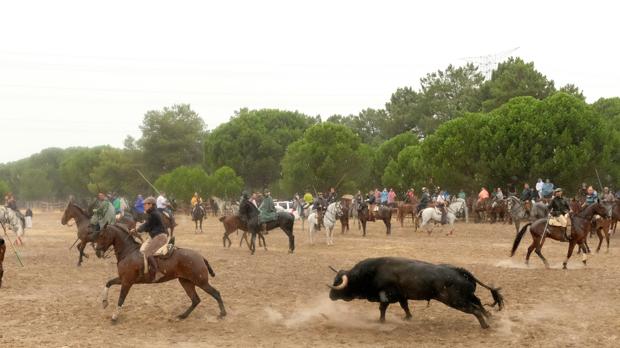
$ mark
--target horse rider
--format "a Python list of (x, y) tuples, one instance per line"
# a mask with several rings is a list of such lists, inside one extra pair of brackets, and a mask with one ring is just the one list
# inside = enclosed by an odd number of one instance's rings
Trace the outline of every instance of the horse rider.
[(479, 204), (485, 200), (489, 198), (489, 193), (486, 187), (482, 187), (480, 193), (479, 191), (478, 197), (477, 204)]
[(369, 211), (368, 221), (375, 221), (374, 214), (375, 209), (376, 205), (376, 198), (374, 190), (370, 190), (366, 197), (365, 201), (368, 206), (368, 213)]
[[(148, 277), (147, 281), (154, 282), (158, 271), (157, 263), (153, 255), (157, 251), (162, 247), (168, 243), (166, 229), (163, 223), (161, 214), (158, 208), (156, 210), (156, 199), (151, 196), (144, 200), (144, 207), (147, 215), (145, 223), (144, 223), (137, 228), (137, 232), (146, 232), (149, 234), (149, 238), (143, 243), (140, 249), (143, 254), (145, 267), (144, 270), (144, 274), (149, 276)], [(148, 267), (149, 263), (152, 267)]]
[(244, 190), (242, 193), (239, 206), (239, 211), (238, 211), (240, 219), (247, 225), (248, 221), (249, 221), (250, 213), (253, 208), (250, 206), (253, 205), (256, 207), (255, 203), (250, 200), (250, 196), (248, 192)]
[(493, 208), (497, 206), (499, 201), (501, 201), (504, 199), (504, 195), (500, 187), (497, 187), (493, 195), (493, 201), (492, 206)]
[(447, 224), (447, 217), (446, 202), (445, 197), (442, 190), (437, 196), (436, 199), (436, 206), (441, 212), (441, 223), (442, 225)]
[(579, 192), (580, 198), (585, 200), (588, 194), (588, 186), (584, 181), (581, 185), (581, 187), (578, 192)]
[(93, 231), (99, 231), (107, 224), (114, 224), (116, 221), (116, 216), (114, 207), (103, 192), (99, 192), (98, 194), (96, 203), (93, 210), (93, 214), (90, 220), (90, 224)]
[(521, 191), (520, 200), (523, 202), (530, 201), (534, 199), (534, 197), (532, 197), (532, 192), (530, 188), (528, 183), (524, 183), (524, 187), (522, 193)]
[(197, 204), (201, 204), (202, 203), (202, 199), (199, 195), (198, 192), (195, 192), (191, 199), (191, 207), (194, 208)]
[(270, 194), (270, 190), (265, 188), (264, 193), (264, 198), (259, 207), (259, 223), (262, 227), (266, 235), (268, 233), (266, 224), (271, 221), (275, 221), (277, 218), (277, 211), (274, 204), (273, 200)]
[(551, 183), (549, 178), (548, 177), (542, 187), (542, 190), (543, 198), (550, 198), (554, 193), (554, 185), (555, 184)]
[(563, 227), (564, 231), (564, 236), (568, 241), (570, 238), (570, 233), (567, 227), (568, 221), (568, 213), (570, 209), (568, 202), (562, 197), (563, 191), (561, 188), (556, 188), (554, 191), (554, 196), (550, 204), (550, 214), (554, 217), (554, 221), (548, 223), (555, 226)]
[(592, 186), (588, 186), (587, 191), (587, 195), (586, 195), (584, 203), (582, 204), (582, 208), (588, 206), (597, 202), (598, 200), (598, 193), (594, 190)]
[(139, 214), (144, 214), (144, 200), (142, 195), (140, 194), (138, 194), (136, 199), (134, 203), (134, 207), (135, 211)]
[(460, 200), (461, 199), (465, 200), (466, 198), (466, 194), (462, 188), (461, 188), (457, 196)]
[(327, 199), (327, 205), (331, 204), (332, 203), (337, 201), (337, 194), (334, 187), (331, 187)]
[(615, 200), (614, 194), (612, 193), (608, 187), (604, 187), (603, 191), (602, 202), (605, 203), (613, 203)]
[(166, 197), (166, 193), (162, 191), (159, 195), (156, 200), (156, 207), (159, 212), (162, 213), (166, 214), (170, 219), (171, 225), (176, 226), (175, 220), (173, 214), (172, 207), (170, 203)]
[(426, 187), (422, 187), (422, 195), (419, 203), (417, 207), (416, 208), (416, 213), (418, 213), (427, 207), (431, 200), (430, 196)]
[(318, 195), (314, 201), (312, 210), (319, 210), (324, 211), (327, 207), (327, 202), (323, 196), (323, 194), (322, 192), (318, 192)]

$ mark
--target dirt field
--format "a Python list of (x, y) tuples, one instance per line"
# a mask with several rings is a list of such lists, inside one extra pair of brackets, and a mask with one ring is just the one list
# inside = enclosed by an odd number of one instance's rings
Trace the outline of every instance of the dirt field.
[[(572, 258), (568, 272), (560, 269), (568, 245), (548, 240), (543, 251), (555, 269), (546, 270), (534, 254), (530, 268), (523, 265), (524, 252), (532, 239), (528, 233), (513, 260), (508, 257), (514, 234), (513, 228), (505, 225), (458, 224), (456, 235), (448, 237), (438, 229), (430, 236), (420, 232), (414, 234), (410, 225), (394, 228), (392, 237), (387, 238), (382, 224), (370, 223), (369, 237), (362, 238), (356, 227), (346, 235), (336, 234), (335, 246), (326, 247), (323, 234), (318, 235), (318, 244), (310, 246), (299, 222), (295, 225), (297, 253), (289, 256), (285, 234), (277, 229), (267, 236), (269, 250), (251, 256), (246, 247), (238, 248), (239, 236), (233, 235), (233, 248), (222, 248), (222, 226), (214, 217), (208, 217), (204, 234), (194, 234), (193, 225), (187, 217), (180, 217), (176, 245), (197, 249), (209, 260), (217, 275), (211, 282), (221, 293), (229, 314), (224, 320), (217, 320), (217, 304), (207, 293), (199, 292), (202, 302), (185, 322), (174, 319), (191, 303), (177, 281), (156, 285), (137, 285), (131, 289), (118, 324), (112, 324), (110, 318), (120, 290), (114, 286), (110, 292), (110, 306), (103, 310), (98, 296), (105, 282), (116, 275), (115, 259), (96, 259), (91, 248), (87, 249), (90, 256), (80, 268), (76, 267), (77, 250), (68, 250), (76, 235), (76, 228), (60, 226), (60, 212), (35, 215), (34, 228), (27, 231), (24, 247), (19, 249), (26, 267), (20, 269), (11, 250), (6, 252), (4, 286), (0, 291), (0, 347), (174, 346), (178, 347), (233, 346), (386, 346), (456, 346), (620, 347), (620, 242), (612, 238), (610, 253), (592, 254), (586, 268), (582, 267), (580, 255)], [(331, 302), (325, 284), (333, 281), (333, 273), (326, 267), (349, 268), (361, 259), (376, 256), (401, 256), (440, 263), (449, 263), (467, 268), (480, 280), (503, 288), (507, 306), (503, 312), (492, 311), (491, 330), (482, 330), (474, 317), (434, 302), (410, 301), (414, 317), (412, 321), (402, 321), (404, 314), (398, 305), (389, 306), (386, 324), (380, 324), (378, 305), (363, 301)], [(486, 303), (490, 301), (489, 291), (479, 287), (476, 294)], [(588, 244), (596, 246), (594, 238)]]

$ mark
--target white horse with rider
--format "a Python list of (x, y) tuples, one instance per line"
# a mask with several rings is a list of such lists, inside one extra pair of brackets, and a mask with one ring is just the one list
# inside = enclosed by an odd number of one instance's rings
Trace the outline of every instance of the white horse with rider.
[[(333, 230), (337, 221), (342, 213), (341, 203), (338, 201), (332, 203), (328, 205), (327, 209), (324, 214), (323, 219), (323, 224), (325, 228), (326, 237), (326, 241), (327, 245), (333, 245)], [(308, 217), (308, 222), (309, 226), (308, 228), (309, 238), (310, 244), (314, 244), (314, 235), (319, 222), (317, 212), (313, 211)]]
[[(464, 214), (467, 219), (468, 214), (466, 203), (464, 199), (459, 198), (450, 203), (446, 210), (446, 215), (447, 213), (446, 221), (450, 226), (450, 230), (446, 235), (452, 235), (454, 231), (454, 223), (456, 219), (456, 214)], [(429, 207), (422, 210), (420, 214), (422, 220), (419, 227), (420, 228), (427, 226), (426, 229), (430, 236), (434, 224), (429, 224), (429, 222), (434, 221), (440, 223), (442, 222), (442, 213), (440, 209), (436, 207)], [(417, 231), (417, 225), (416, 228)]]

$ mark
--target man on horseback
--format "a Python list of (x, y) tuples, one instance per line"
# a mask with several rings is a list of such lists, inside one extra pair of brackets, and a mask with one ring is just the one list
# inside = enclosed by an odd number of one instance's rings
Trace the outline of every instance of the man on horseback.
[(479, 204), (485, 200), (489, 198), (489, 193), (485, 187), (482, 187), (481, 191), (479, 193), (477, 203)]
[(597, 202), (598, 200), (598, 193), (594, 190), (592, 186), (588, 186), (587, 190), (587, 194), (585, 198), (585, 202), (582, 204), (582, 208), (586, 207)]
[(337, 201), (337, 194), (334, 187), (331, 187), (328, 195), (326, 204), (328, 205), (332, 203)]
[(90, 222), (91, 227), (93, 231), (99, 231), (107, 224), (114, 224), (116, 221), (115, 209), (111, 202), (107, 199), (105, 194), (99, 191), (97, 199)]
[(549, 225), (553, 226), (562, 227), (564, 230), (564, 235), (566, 240), (570, 240), (570, 234), (568, 230), (567, 225), (569, 220), (568, 213), (570, 209), (568, 202), (562, 197), (563, 191), (561, 188), (556, 188), (554, 191), (554, 197), (551, 202), (550, 205), (551, 214), (554, 218), (549, 220)]
[(199, 195), (198, 192), (195, 192), (191, 199), (191, 207), (194, 208), (197, 204), (201, 204), (202, 203), (202, 199)]
[(416, 208), (416, 214), (417, 214), (421, 211), (427, 207), (430, 202), (430, 196), (426, 187), (423, 187), (422, 190), (422, 195), (419, 203), (417, 207)]
[(249, 220), (251, 209), (254, 209), (250, 206), (254, 204), (250, 199), (250, 196), (248, 192), (249, 191), (243, 191), (241, 197), (239, 208), (239, 216), (242, 221), (247, 224)]
[[(374, 213), (376, 204), (376, 198), (374, 192), (375, 191), (370, 190), (367, 196), (365, 201), (368, 206), (368, 221), (375, 221)], [(363, 208), (362, 207), (361, 204), (359, 209)]]
[(268, 233), (266, 225), (268, 222), (273, 221), (277, 219), (277, 212), (272, 198), (270, 194), (270, 190), (265, 188), (264, 193), (264, 198), (259, 207), (259, 223), (264, 231), (264, 235)]
[(436, 204), (437, 208), (441, 211), (441, 224), (443, 225), (447, 224), (447, 214), (445, 197), (443, 193), (443, 191), (441, 191), (437, 196), (436, 200)]
[(149, 234), (149, 238), (143, 243), (140, 249), (144, 256), (144, 274), (148, 276), (148, 281), (152, 282), (156, 280), (156, 276), (158, 269), (156, 261), (153, 254), (166, 244), (168, 240), (165, 227), (163, 223), (161, 213), (155, 206), (157, 201), (153, 196), (144, 199), (144, 205), (147, 216), (146, 222), (138, 227), (137, 232), (146, 232)]
[(173, 214), (172, 206), (166, 197), (166, 193), (162, 191), (159, 195), (156, 200), (156, 207), (159, 212), (165, 214), (169, 217), (171, 225), (172, 226), (176, 226), (175, 220)]

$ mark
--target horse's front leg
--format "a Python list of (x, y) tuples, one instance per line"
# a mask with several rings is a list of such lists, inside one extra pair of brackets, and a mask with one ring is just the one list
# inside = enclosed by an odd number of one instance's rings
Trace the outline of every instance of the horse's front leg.
[(255, 251), (255, 246), (256, 234), (258, 234), (254, 231), (252, 231), (251, 234), (250, 250), (252, 255), (254, 255)]
[(115, 277), (117, 278), (110, 279), (106, 284), (103, 289), (101, 294), (102, 300), (102, 305), (104, 309), (108, 306), (108, 294), (109, 288), (113, 285), (117, 285), (121, 284), (120, 279), (119, 277)]
[(117, 305), (117, 307), (112, 315), (111, 319), (114, 323), (115, 322), (117, 321), (119, 316), (126, 297), (133, 283), (129, 283), (121, 284), (121, 288)]
[(79, 246), (78, 244), (77, 248), (79, 252), (79, 259), (77, 265), (77, 266), (81, 266), (81, 265), (83, 261), (83, 257), (87, 256), (86, 255), (84, 251), (85, 248), (87, 244), (85, 240), (81, 240)]

